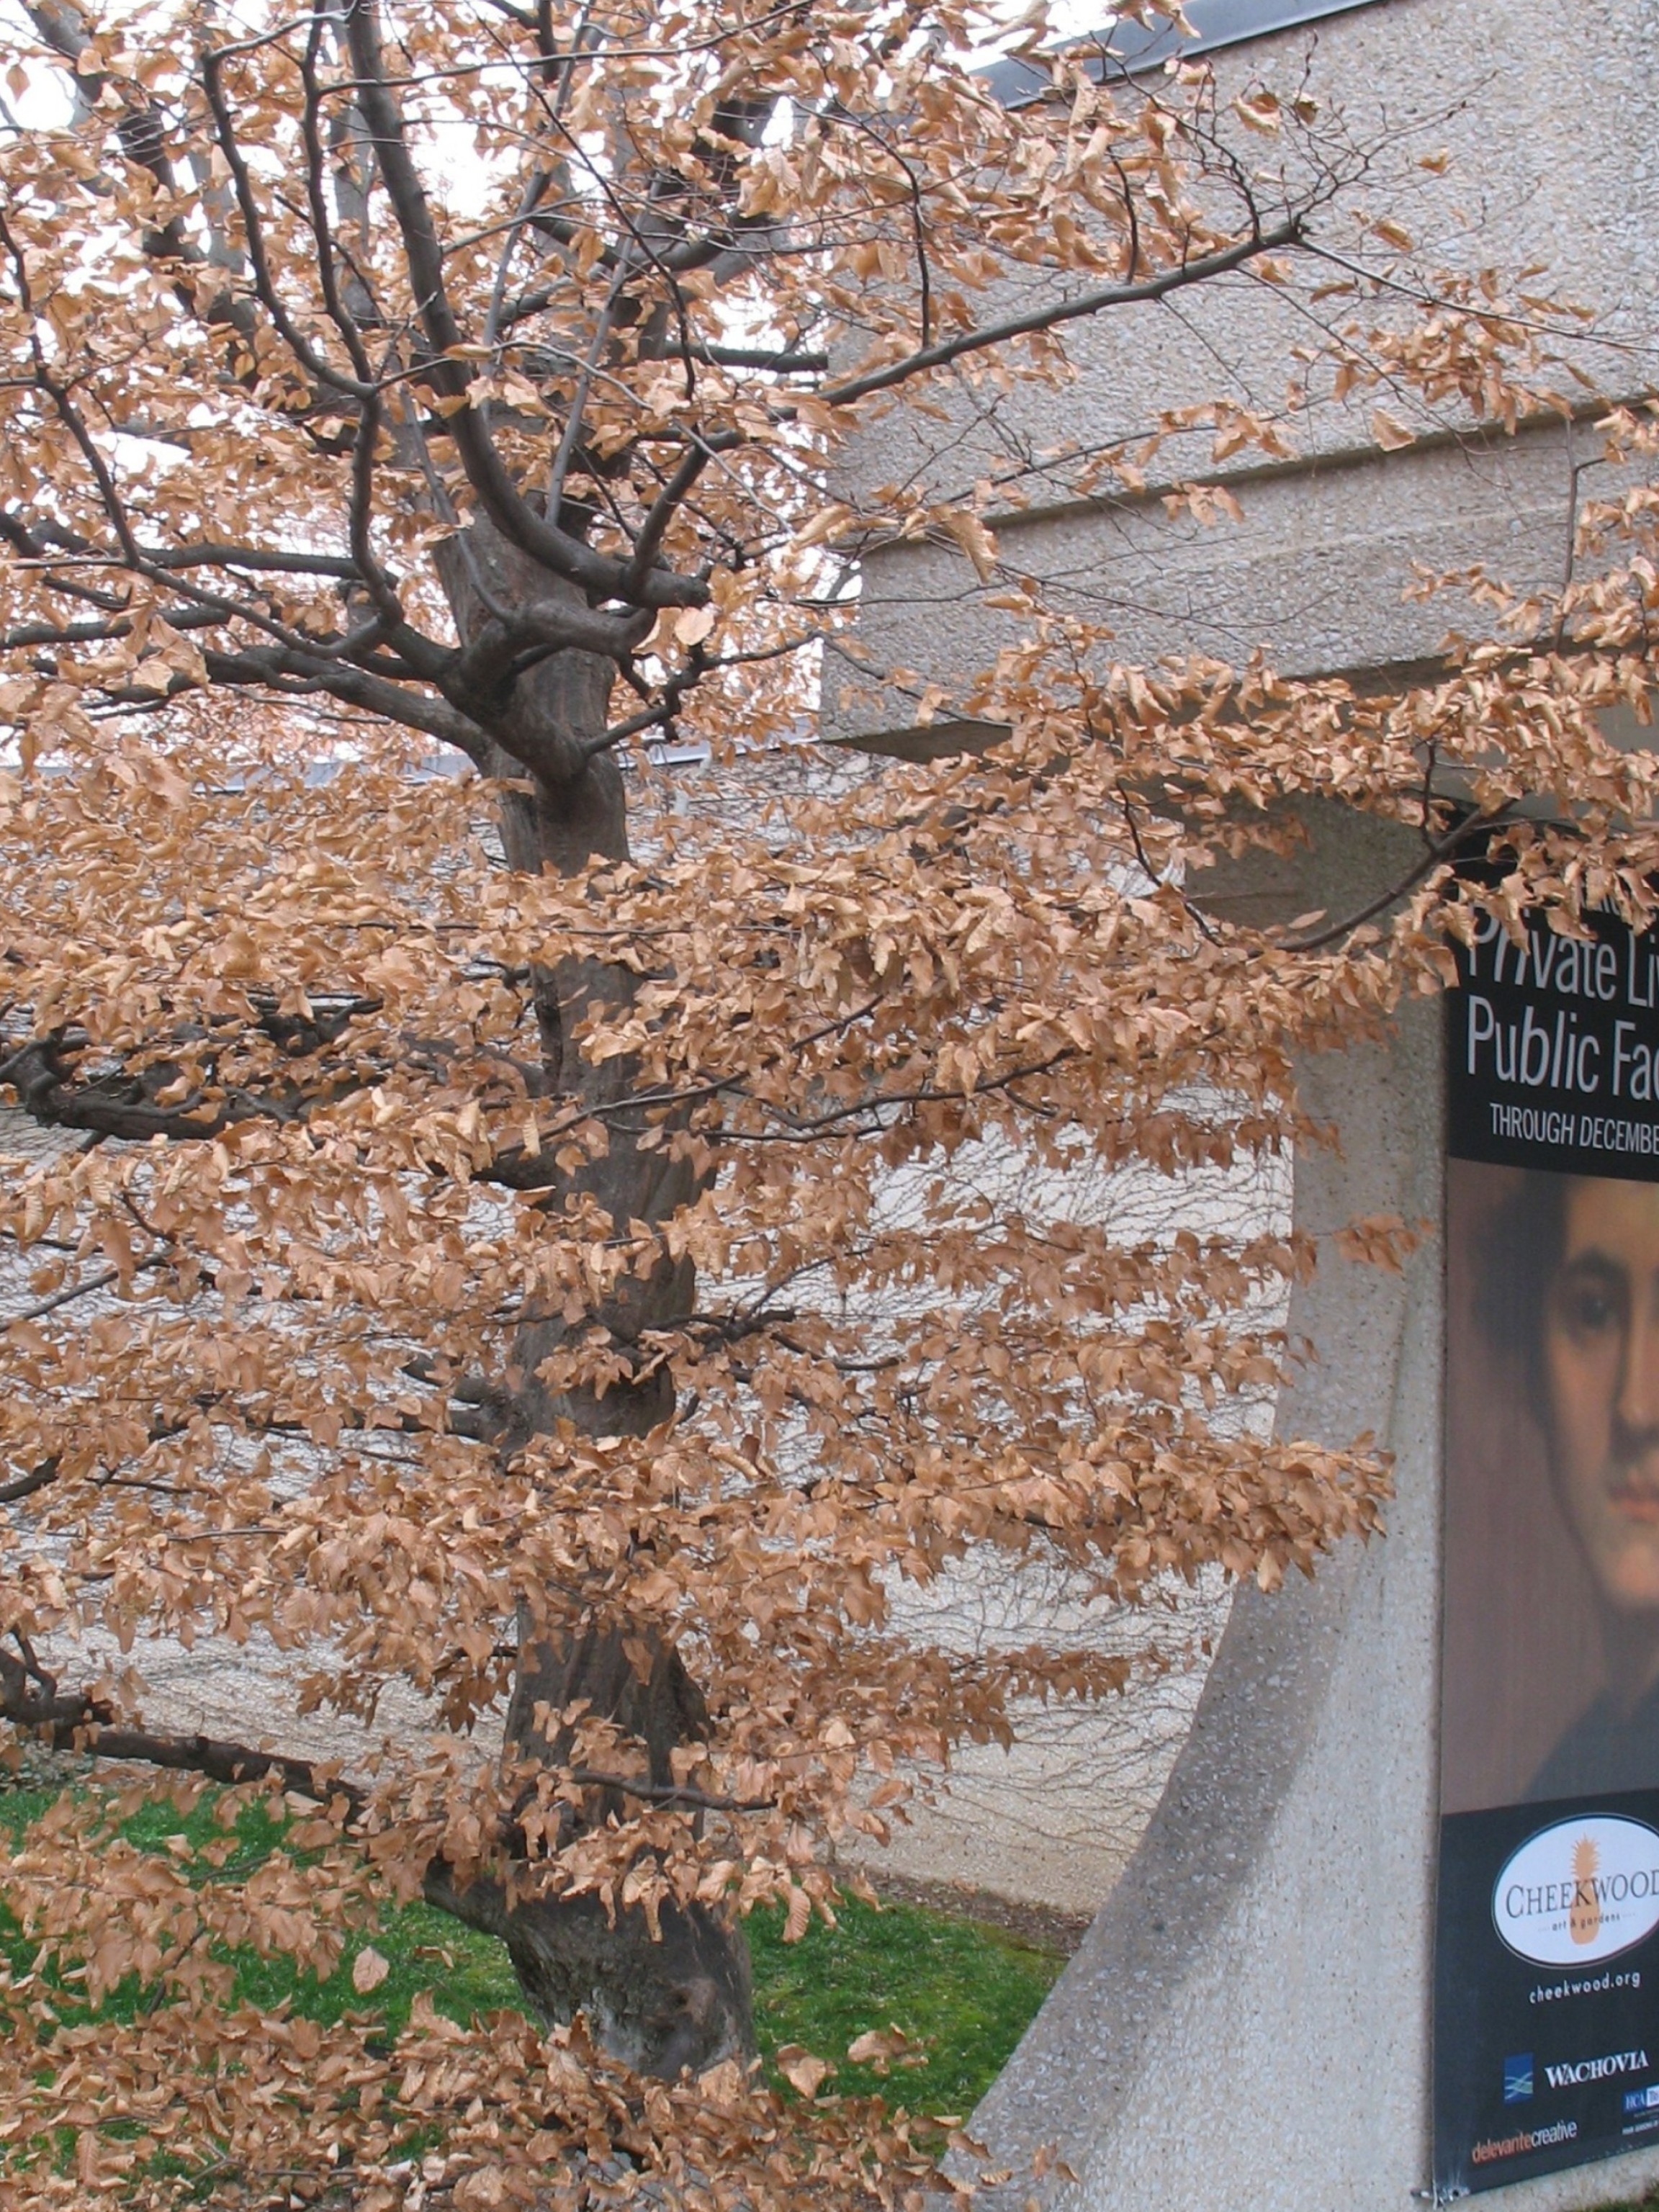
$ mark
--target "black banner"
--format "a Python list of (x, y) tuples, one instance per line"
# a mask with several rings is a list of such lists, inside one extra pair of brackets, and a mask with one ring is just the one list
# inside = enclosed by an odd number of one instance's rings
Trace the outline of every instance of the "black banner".
[(1463, 1159), (1629, 1178), (1659, 1181), (1659, 933), (1639, 938), (1611, 917), (1596, 917), (1593, 940), (1563, 936), (1534, 917), (1520, 945), (1490, 916), (1482, 917), (1478, 943), (1459, 953), (1462, 988), (1449, 997), (1449, 1152)]
[(1435, 2002), (1436, 2193), (1443, 2200), (1635, 2148), (1659, 2136), (1659, 1790), (1541, 1807), (1528, 1805), (1450, 1816), (1442, 1820)]
[(1439, 2202), (1659, 2142), (1659, 932), (1639, 937), (1607, 916), (1582, 939), (1531, 918), (1521, 944), (1486, 917), (1446, 1003), (1448, 1091), (1445, 1600), (1442, 1681), (1441, 1812), (1434, 1997), (1434, 2185)]

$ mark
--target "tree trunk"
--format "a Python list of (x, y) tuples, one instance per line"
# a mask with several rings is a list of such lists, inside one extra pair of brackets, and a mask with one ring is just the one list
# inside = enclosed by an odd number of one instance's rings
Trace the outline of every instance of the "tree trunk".
[[(458, 1896), (441, 1880), (428, 1888), (433, 1900), (504, 1937), (524, 1992), (544, 2018), (564, 2023), (582, 2011), (603, 2045), (640, 2071), (669, 2078), (755, 2051), (748, 1954), (741, 1928), (725, 1907), (664, 1905), (654, 1939), (641, 1908), (617, 1906), (613, 1922), (594, 1896), (513, 1904), (493, 1883)], [(636, 1742), (629, 1766), (656, 1788), (672, 1787), (671, 1751), (706, 1734), (707, 1706), (677, 1654), (653, 1627), (590, 1615), (572, 1620), (568, 1596), (525, 1591), (519, 1602), (519, 1659), (506, 1731), (511, 1767), (565, 1764), (570, 1747), (556, 1717), (577, 1699)], [(499, 772), (533, 788), (504, 795), (501, 825), (506, 857), (514, 868), (574, 876), (594, 859), (628, 857), (623, 779), (613, 753), (582, 750), (605, 726), (615, 668), (596, 655), (564, 649), (548, 655), (480, 708), (480, 717), (510, 738)], [(636, 1073), (625, 1060), (585, 1062), (570, 1034), (592, 1006), (624, 1009), (635, 991), (631, 971), (595, 960), (568, 960), (533, 977), (544, 1092), (605, 1109), (609, 1152), (567, 1176), (549, 1165), (550, 1190), (592, 1198), (619, 1224), (662, 1222), (697, 1193), (690, 1165), (638, 1143), (648, 1125), (625, 1108)], [(618, 1379), (605, 1394), (551, 1389), (538, 1371), (573, 1333), (557, 1315), (526, 1312), (514, 1347), (500, 1448), (507, 1455), (566, 1419), (585, 1434), (647, 1437), (674, 1410), (672, 1377), (661, 1368), (640, 1380)], [(502, 609), (556, 599), (567, 591), (483, 525), (445, 548), (440, 562), (463, 644), (471, 646)], [(694, 1310), (693, 1269), (685, 1261), (628, 1280), (575, 1333), (604, 1327), (626, 1357), (644, 1329), (673, 1327)], [(571, 1812), (565, 1838), (622, 1814), (621, 1793), (594, 1791), (586, 1813)], [(545, 1730), (536, 1728), (537, 1708), (554, 1717)]]

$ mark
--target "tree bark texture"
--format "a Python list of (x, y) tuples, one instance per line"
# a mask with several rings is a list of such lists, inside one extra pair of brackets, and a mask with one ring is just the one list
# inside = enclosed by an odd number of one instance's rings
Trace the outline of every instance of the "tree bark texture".
[[(524, 1991), (544, 2019), (564, 2023), (581, 2011), (604, 2046), (640, 2071), (669, 2078), (755, 2051), (747, 1942), (725, 1907), (664, 1905), (654, 1937), (641, 1908), (617, 1905), (613, 1919), (594, 1895), (514, 1902), (494, 1883), (459, 1896), (441, 1875), (428, 1889), (432, 1900), (503, 1937)], [(629, 856), (624, 781), (613, 751), (592, 748), (605, 729), (615, 662), (567, 647), (520, 666), (506, 659), (478, 714), (511, 741), (501, 751), (503, 848), (514, 869), (574, 877), (594, 860)], [(519, 1604), (517, 1673), (507, 1723), (507, 1757), (514, 1773), (568, 1760), (569, 1731), (557, 1717), (574, 1703), (635, 1741), (631, 1763), (656, 1790), (672, 1786), (672, 1752), (705, 1735), (708, 1708), (676, 1651), (653, 1627), (614, 1618), (573, 1617), (568, 1595), (525, 1591)], [(625, 1058), (587, 1063), (572, 1034), (592, 1009), (625, 1009), (635, 988), (632, 971), (597, 960), (570, 959), (533, 976), (542, 1092), (605, 1110), (609, 1150), (568, 1176), (549, 1165), (549, 1189), (595, 1200), (617, 1224), (662, 1222), (697, 1194), (693, 1170), (664, 1147), (640, 1150), (647, 1121), (625, 1110), (637, 1072)], [(567, 1420), (580, 1433), (646, 1437), (673, 1412), (673, 1383), (666, 1368), (616, 1382), (604, 1393), (551, 1388), (538, 1372), (574, 1333), (560, 1315), (526, 1310), (515, 1336), (498, 1446), (505, 1456)], [(443, 550), (440, 563), (461, 639), (486, 670), (515, 609), (567, 595), (579, 611), (583, 600), (482, 523)], [(663, 1262), (644, 1278), (629, 1277), (575, 1331), (604, 1328), (626, 1356), (642, 1332), (683, 1323), (694, 1309), (691, 1264)], [(563, 1840), (624, 1813), (619, 1792), (592, 1790), (585, 1812), (569, 1808)]]

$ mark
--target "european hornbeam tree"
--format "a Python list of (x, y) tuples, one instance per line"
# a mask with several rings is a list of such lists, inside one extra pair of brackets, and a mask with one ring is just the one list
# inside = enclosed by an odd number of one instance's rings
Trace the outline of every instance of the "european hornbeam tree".
[[(1553, 314), (1487, 282), (1411, 268), (1409, 240), (1362, 195), (1373, 152), (1309, 100), (1219, 99), (1200, 69), (1118, 80), (1103, 49), (1057, 52), (1050, 96), (1011, 112), (970, 64), (998, 25), (966, 0), (480, 0), (27, 2), (9, 8), (0, 198), (0, 713), (13, 734), (0, 860), (0, 1085), (64, 1146), (0, 1190), (17, 1292), (0, 1341), (0, 1714), (12, 1730), (192, 1790), (310, 1806), (251, 1885), (123, 1844), (111, 1795), (67, 1796), (3, 1869), (9, 1905), (94, 2000), (136, 1972), (149, 1992), (124, 2026), (81, 2020), (44, 1980), (5, 1992), (4, 2156), (36, 2192), (352, 2185), (364, 2206), (400, 2203), (399, 2127), (435, 2119), (456, 2203), (586, 2202), (584, 2177), (653, 2174), (668, 2199), (785, 2203), (910, 2188), (927, 2163), (892, 2118), (811, 2100), (823, 2069), (798, 2056), (790, 2110), (756, 2091), (744, 1912), (832, 1911), (836, 1839), (879, 1834), (915, 1776), (1012, 1727), (1020, 1698), (1119, 1687), (1124, 1666), (1054, 1644), (963, 1653), (895, 1614), (905, 1587), (1038, 1558), (1120, 1599), (1210, 1565), (1269, 1584), (1377, 1519), (1385, 1468), (1240, 1425), (1240, 1397), (1272, 1391), (1284, 1352), (1259, 1300), (1311, 1257), (1282, 1234), (1116, 1241), (1052, 1196), (1073, 1171), (1223, 1164), (1297, 1138), (1296, 1055), (1377, 1031), (1405, 992), (1438, 988), (1476, 904), (1646, 907), (1653, 761), (1605, 744), (1595, 712), (1648, 690), (1643, 503), (1585, 514), (1565, 598), (1504, 605), (1499, 634), (1401, 698), (1201, 665), (1126, 672), (1103, 626), (1007, 570), (981, 510), (1053, 480), (1128, 496), (1189, 415), (1064, 455), (1004, 440), (995, 481), (846, 492), (836, 454), (891, 410), (993, 430), (1015, 379), (1065, 383), (1069, 326), (1226, 280), (1298, 301), (1285, 407), (1210, 410), (1218, 454), (1294, 441), (1299, 410), (1345, 406), (1397, 444), (1402, 393), (1455, 424), (1510, 427), (1551, 400)], [(894, 535), (952, 544), (1012, 641), (961, 702), (1009, 736), (982, 757), (854, 769), (806, 745), (823, 655), (855, 656), (858, 559)], [(427, 2014), (390, 2056), (371, 2031), (226, 2010), (229, 1942), (331, 1968), (380, 1900), (419, 1894), (502, 1939), (538, 2018), (468, 2033)], [(1420, 827), (1422, 856), (1382, 907), (1273, 933), (1212, 920), (1191, 894), (1218, 846), (1288, 836), (1319, 797)], [(177, 1732), (144, 1688), (145, 1638), (262, 1652), (264, 1690), (236, 1741)], [(301, 1755), (331, 1714), (351, 1754)]]

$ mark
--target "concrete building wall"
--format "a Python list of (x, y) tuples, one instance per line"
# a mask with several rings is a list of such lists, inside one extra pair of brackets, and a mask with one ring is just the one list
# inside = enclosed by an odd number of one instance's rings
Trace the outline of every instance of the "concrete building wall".
[[(1040, 579), (1060, 609), (1112, 624), (1115, 656), (1129, 662), (1199, 653), (1236, 660), (1261, 647), (1288, 673), (1368, 670), (1431, 658), (1449, 628), (1472, 626), (1465, 604), (1405, 602), (1415, 562), (1439, 571), (1480, 562), (1524, 586), (1559, 585), (1570, 543), (1574, 465), (1595, 459), (1595, 439), (1541, 407), (1513, 439), (1484, 426), (1455, 393), (1431, 408), (1387, 386), (1337, 400), (1316, 371), (1304, 408), (1286, 410), (1296, 347), (1322, 346), (1340, 325), (1398, 325), (1419, 314), (1441, 275), (1498, 270), (1510, 301), (1559, 297), (1594, 310), (1589, 329), (1534, 307), (1522, 311), (1544, 355), (1537, 377), (1583, 413), (1601, 398), (1641, 398), (1659, 382), (1659, 94), (1654, 19), (1646, 0), (1565, 12), (1543, 0), (1376, 0), (1376, 4), (1213, 54), (1218, 116), (1268, 206), (1324, 161), (1350, 179), (1310, 222), (1319, 258), (1301, 258), (1283, 289), (1239, 271), (1196, 289), (1070, 326), (1073, 380), (1056, 386), (1023, 378), (998, 397), (962, 384), (952, 422), (925, 421), (896, 406), (846, 460), (843, 489), (892, 514), (994, 486), (985, 513), (1008, 574)], [(953, 549), (890, 542), (865, 560), (858, 644), (877, 670), (897, 665), (948, 684), (980, 669), (1016, 634), (1012, 618), (983, 608), (968, 562)], [(1209, 428), (1169, 435), (1134, 496), (1079, 497), (1075, 453), (1139, 440), (1178, 413), (1221, 398), (1274, 421), (1294, 451), (1279, 460), (1250, 447), (1216, 462)], [(832, 659), (824, 685), (829, 726), (844, 737), (902, 729), (913, 720), (908, 702)], [(1321, 105), (1307, 143), (1255, 137), (1230, 120), (1230, 101), (1255, 82), (1289, 97), (1305, 84)], [(1205, 526), (1165, 513), (1164, 493), (1179, 480), (1227, 484), (1242, 505), (1243, 522)], [(1405, 451), (1379, 452), (1370, 422), (1379, 404), (1420, 440)], [(1317, 295), (1353, 268), (1378, 279), (1358, 297)], [(1407, 229), (1413, 247), (1396, 252), (1370, 227), (1385, 217)], [(1606, 489), (1593, 465), (1578, 479), (1586, 495)]]

